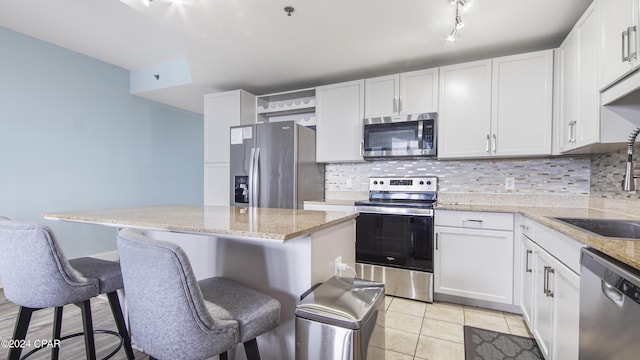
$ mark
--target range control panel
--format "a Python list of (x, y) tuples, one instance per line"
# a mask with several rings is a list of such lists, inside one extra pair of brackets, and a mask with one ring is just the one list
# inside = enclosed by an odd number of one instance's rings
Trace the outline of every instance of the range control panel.
[(401, 192), (437, 192), (437, 177), (371, 177), (369, 184), (369, 191), (381, 191), (392, 192), (396, 191)]

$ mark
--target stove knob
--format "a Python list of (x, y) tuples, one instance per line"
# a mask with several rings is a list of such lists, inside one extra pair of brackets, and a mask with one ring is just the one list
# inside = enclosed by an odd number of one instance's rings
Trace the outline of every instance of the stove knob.
[(424, 185), (424, 181), (420, 180), (422, 181), (419, 181), (419, 185)]
[(375, 185), (379, 184), (377, 183), (379, 182), (374, 180), (373, 183)]
[(431, 185), (431, 181), (427, 181), (426, 185), (427, 183), (427, 185)]
[(383, 185), (384, 183), (385, 182), (381, 180), (380, 183), (380, 185)]

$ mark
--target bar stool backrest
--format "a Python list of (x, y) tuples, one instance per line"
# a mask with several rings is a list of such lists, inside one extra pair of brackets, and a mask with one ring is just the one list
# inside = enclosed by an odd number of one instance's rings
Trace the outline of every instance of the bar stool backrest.
[(84, 277), (70, 266), (51, 230), (47, 227), (39, 224), (6, 220), (1, 220), (0, 225), (0, 248), (4, 252), (0, 259), (0, 275), (2, 279), (5, 296), (10, 301), (23, 307), (36, 308), (59, 307), (67, 304), (81, 302), (98, 295), (99, 291), (99, 284), (97, 279), (88, 279)]

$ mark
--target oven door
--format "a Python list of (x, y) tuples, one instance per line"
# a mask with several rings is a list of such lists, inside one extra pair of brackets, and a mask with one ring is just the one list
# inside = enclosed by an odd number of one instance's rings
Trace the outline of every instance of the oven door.
[(360, 213), (356, 221), (356, 262), (403, 268), (421, 271), (433, 272), (433, 216), (403, 215), (367, 213)]

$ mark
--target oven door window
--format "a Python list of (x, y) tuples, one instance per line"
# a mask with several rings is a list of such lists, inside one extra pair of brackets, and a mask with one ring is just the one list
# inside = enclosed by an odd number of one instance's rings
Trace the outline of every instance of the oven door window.
[(412, 121), (408, 122), (365, 125), (364, 130), (364, 150), (368, 152), (391, 151), (400, 151), (415, 150), (419, 149), (418, 121)]
[(356, 228), (356, 261), (361, 262), (426, 271), (433, 271), (433, 218), (429, 217), (379, 214), (370, 214), (362, 213), (357, 217)]

